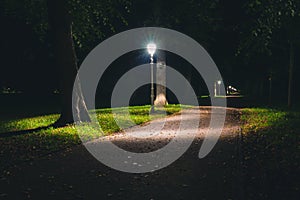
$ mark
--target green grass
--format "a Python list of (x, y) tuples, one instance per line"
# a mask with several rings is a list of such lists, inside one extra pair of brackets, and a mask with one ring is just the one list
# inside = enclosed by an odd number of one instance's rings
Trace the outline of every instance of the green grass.
[[(247, 192), (251, 194), (256, 195), (259, 189), (268, 187), (268, 185), (276, 183), (279, 188), (288, 188), (292, 192), (298, 192), (299, 186), (298, 180), (296, 180), (299, 173), (295, 173), (299, 170), (300, 158), (299, 154), (300, 150), (300, 111), (290, 111), (282, 109), (258, 108), (247, 108), (242, 110), (243, 115), (241, 117), (244, 123), (242, 127), (243, 142), (242, 144), (244, 160), (243, 163), (246, 172), (244, 179), (248, 180), (245, 187), (248, 187)], [(258, 197), (253, 197), (254, 199)]]
[(245, 123), (243, 127), (246, 133), (247, 132), (255, 132), (260, 131), (269, 132), (273, 130), (278, 130), (276, 131), (283, 130), (290, 131), (299, 130), (300, 128), (300, 112), (298, 111), (292, 111), (280, 109), (260, 108), (244, 108), (246, 109), (242, 109), (243, 114), (241, 118)]
[[(125, 114), (126, 108), (109, 108), (96, 110), (97, 118), (102, 130), (98, 127), (90, 123), (77, 126), (81, 131), (80, 138), (74, 125), (70, 125), (60, 128), (49, 128), (31, 133), (22, 135), (0, 138), (1, 152), (0, 150), (1, 164), (4, 162), (16, 160), (26, 160), (58, 150), (68, 148), (81, 143), (83, 139), (85, 141), (96, 138), (100, 136), (107, 135), (122, 130), (115, 121), (119, 121), (122, 125), (122, 128), (127, 128), (135, 124), (141, 124), (149, 121), (153, 119), (165, 116), (159, 112), (160, 114), (149, 115), (150, 105), (145, 106), (137, 106), (129, 107), (129, 116)], [(1, 133), (33, 129), (50, 125), (58, 119), (59, 115), (57, 114), (49, 114), (51, 115), (46, 115), (17, 119), (8, 119), (0, 121), (0, 136)], [(178, 112), (183, 108), (187, 108), (190, 106), (173, 105), (169, 105), (164, 108), (157, 109), (161, 111), (165, 110), (167, 115), (173, 114)], [(113, 113), (117, 113), (114, 117)]]
[(285, 148), (285, 146), (289, 146), (298, 150), (300, 150), (299, 140), (300, 124), (300, 111), (292, 111), (280, 109), (260, 108), (247, 108), (242, 110), (243, 114), (241, 118), (244, 122), (242, 129), (245, 136), (251, 137), (252, 134), (256, 139), (260, 139), (264, 140), (264, 144), (266, 149), (273, 148)]
[[(150, 105), (144, 106), (135, 106), (129, 107), (129, 117), (125, 112), (127, 109), (127, 107), (115, 108), (108, 108), (100, 109), (96, 110), (97, 119), (105, 135), (122, 130), (115, 121), (119, 121), (125, 126), (121, 126), (127, 128), (135, 124), (141, 124), (156, 118), (163, 117), (164, 115), (160, 113), (152, 115), (149, 115)], [(49, 115), (44, 115), (26, 118), (6, 120), (1, 120), (0, 127), (0, 132), (10, 132), (24, 130), (33, 129), (50, 125), (54, 123), (58, 119), (59, 115), (57, 114), (51, 114)], [(174, 105), (168, 105), (164, 108), (156, 108), (156, 110), (161, 111), (165, 111), (167, 115), (169, 115), (180, 111), (181, 107), (186, 108), (190, 106)], [(75, 132), (71, 129), (72, 125), (66, 127), (60, 128), (71, 132)], [(114, 117), (114, 113), (116, 113)], [(134, 122), (134, 124), (131, 123)]]

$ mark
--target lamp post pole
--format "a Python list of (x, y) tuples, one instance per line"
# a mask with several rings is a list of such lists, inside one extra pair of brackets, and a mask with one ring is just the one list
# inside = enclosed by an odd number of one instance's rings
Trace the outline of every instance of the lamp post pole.
[(154, 76), (153, 69), (154, 71), (153, 66), (153, 56), (156, 50), (156, 45), (153, 43), (149, 43), (147, 46), (148, 53), (149, 53), (151, 57), (150, 56), (151, 62), (150, 61), (151, 69), (151, 106), (150, 113), (153, 113), (154, 111), (154, 83), (153, 78)]
[(153, 113), (154, 111), (154, 85), (153, 76), (154, 78), (153, 66), (154, 62), (153, 64), (153, 55), (151, 55), (151, 64), (150, 62), (151, 68), (151, 108), (150, 112)]

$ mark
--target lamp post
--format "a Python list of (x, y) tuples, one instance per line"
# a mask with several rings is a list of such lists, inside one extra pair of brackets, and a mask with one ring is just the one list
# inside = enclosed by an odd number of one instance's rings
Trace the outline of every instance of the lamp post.
[(222, 80), (219, 80), (217, 81), (218, 85), (218, 94), (220, 97), (220, 86), (222, 82), (220, 81)]
[(154, 90), (153, 75), (153, 56), (156, 50), (156, 45), (153, 43), (149, 43), (147, 46), (148, 53), (149, 53), (151, 57), (150, 56), (151, 63), (150, 61), (151, 69), (151, 106), (150, 113), (153, 113), (154, 111)]

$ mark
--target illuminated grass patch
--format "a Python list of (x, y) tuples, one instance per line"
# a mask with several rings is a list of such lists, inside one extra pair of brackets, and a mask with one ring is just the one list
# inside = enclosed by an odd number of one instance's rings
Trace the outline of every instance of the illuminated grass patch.
[[(8, 164), (5, 162), (12, 162), (15, 160), (26, 160), (52, 152), (61, 149), (66, 149), (70, 147), (81, 143), (81, 139), (85, 141), (93, 139), (104, 135), (108, 135), (115, 132), (121, 131), (120, 127), (116, 123), (113, 116), (112, 110), (124, 110), (128, 108), (108, 108), (104, 109), (100, 109), (96, 110), (97, 118), (103, 132), (101, 133), (98, 127), (90, 123), (84, 123), (79, 126), (83, 134), (82, 133), (80, 139), (74, 124), (59, 128), (50, 127), (45, 129), (25, 134), (0, 138), (1, 151), (0, 156), (3, 158), (0, 164)], [(1, 135), (1, 133), (13, 132), (27, 130), (48, 126), (52, 124), (58, 119), (59, 115), (57, 114), (50, 114), (52, 115), (37, 116), (28, 118), (5, 120), (0, 121), (0, 137)], [(123, 123), (126, 128), (133, 124), (128, 122), (131, 120), (136, 124), (141, 124), (156, 118), (163, 117), (161, 113), (149, 116), (150, 105), (145, 106), (139, 106), (129, 107), (130, 119), (126, 115), (118, 114), (115, 117)], [(187, 108), (191, 106), (169, 105), (164, 108), (168, 115), (179, 112), (183, 108)]]

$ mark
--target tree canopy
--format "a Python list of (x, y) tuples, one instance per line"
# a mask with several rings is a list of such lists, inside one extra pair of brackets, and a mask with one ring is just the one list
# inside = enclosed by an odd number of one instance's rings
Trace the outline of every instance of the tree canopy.
[[(296, 77), (299, 73), (297, 57), (290, 58), (299, 51), (300, 20), (299, 1), (295, 0), (272, 0), (268, 1), (254, 0), (225, 2), (221, 0), (199, 0), (176, 1), (167, 0), (163, 1), (155, 0), (151, 1), (143, 0), (106, 0), (102, 1), (92, 0), (68, 0), (68, 11), (71, 17), (72, 25), (72, 36), (76, 50), (77, 60), (79, 64), (94, 47), (109, 36), (128, 29), (146, 26), (159, 26), (174, 29), (189, 35), (203, 45), (212, 56), (219, 68), (227, 85), (231, 84), (236, 85), (246, 94), (265, 97), (269, 94), (270, 76), (274, 84), (275, 90), (286, 92), (289, 84), (295, 85), (295, 80), (289, 83), (291, 75), (287, 74), (292, 63), (293, 67), (293, 73)], [(54, 62), (54, 42), (51, 37), (46, 0), (20, 0), (16, 1), (4, 0), (0, 3), (1, 15), (1, 20), (6, 28), (1, 34), (4, 63), (11, 63), (11, 70), (5, 69), (8, 75), (16, 69), (29, 75), (38, 78), (37, 74), (47, 73), (52, 79), (36, 90), (52, 91), (58, 88), (57, 70), (53, 68)], [(22, 90), (26, 84), (19, 84), (8, 76), (2, 75), (1, 87), (10, 86)], [(21, 61), (12, 60), (14, 49), (18, 44), (22, 44), (17, 53)], [(276, 98), (284, 100), (287, 96), (280, 92)], [(27, 88), (33, 88), (34, 80)], [(289, 45), (293, 43), (293, 52)], [(18, 79), (25, 79), (21, 75)], [(28, 66), (23, 68), (19, 65)], [(41, 89), (46, 87), (50, 89)]]

